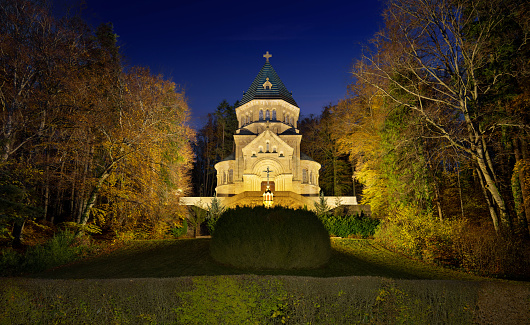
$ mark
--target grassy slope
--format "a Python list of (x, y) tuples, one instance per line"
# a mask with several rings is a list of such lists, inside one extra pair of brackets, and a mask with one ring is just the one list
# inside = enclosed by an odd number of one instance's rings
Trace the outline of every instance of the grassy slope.
[(483, 278), (430, 265), (410, 259), (382, 248), (371, 240), (353, 239), (332, 239), (333, 252), (331, 259), (326, 267), (312, 270), (273, 271), (263, 270), (242, 270), (220, 265), (214, 262), (209, 255), (209, 239), (186, 239), (184, 240), (136, 241), (125, 247), (106, 255), (85, 260), (66, 266), (31, 276), (41, 278), (72, 279), (139, 278), (195, 276), (202, 275), (233, 275), (237, 274), (282, 275), (322, 277), (361, 276), (378, 276), (399, 279), (440, 279), (479, 280)]

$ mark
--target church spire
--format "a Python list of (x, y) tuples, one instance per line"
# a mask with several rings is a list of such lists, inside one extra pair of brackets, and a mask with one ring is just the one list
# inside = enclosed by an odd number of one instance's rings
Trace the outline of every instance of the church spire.
[(281, 99), (297, 107), (298, 106), (291, 94), (287, 89), (268, 60), (273, 56), (268, 51), (262, 56), (267, 60), (247, 91), (245, 92), (241, 101), (240, 102), (240, 106), (241, 106), (255, 99)]

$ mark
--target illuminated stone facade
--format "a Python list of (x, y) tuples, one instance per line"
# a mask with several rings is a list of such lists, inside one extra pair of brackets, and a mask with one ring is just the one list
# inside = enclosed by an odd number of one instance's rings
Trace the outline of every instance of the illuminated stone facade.
[[(320, 189), (318, 183), (320, 164), (301, 152), (300, 147), (302, 136), (297, 128), (300, 109), (270, 64), (269, 59), (271, 55), (266, 52), (266, 62), (236, 109), (238, 128), (234, 134), (235, 146), (235, 152), (214, 166), (217, 172), (217, 183), (216, 192), (218, 197), (234, 197), (232, 200), (224, 200), (232, 205), (255, 205), (248, 202), (257, 202), (257, 196), (261, 196), (268, 183), (275, 194), (275, 198), (288, 197), (284, 205), (296, 205), (303, 206), (314, 200), (307, 201), (304, 197), (311, 197), (318, 196)], [(241, 196), (241, 200), (233, 196)]]

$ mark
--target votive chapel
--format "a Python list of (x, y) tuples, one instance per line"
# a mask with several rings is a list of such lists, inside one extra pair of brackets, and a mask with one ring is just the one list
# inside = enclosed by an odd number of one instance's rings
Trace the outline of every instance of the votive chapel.
[(300, 108), (273, 68), (269, 60), (273, 56), (267, 52), (263, 57), (266, 61), (236, 108), (238, 127), (234, 135), (235, 151), (223, 160), (215, 165), (217, 176), (217, 182), (216, 193), (218, 197), (242, 197), (230, 203), (244, 203), (239, 201), (249, 201), (254, 197), (260, 201), (262, 193), (268, 189), (275, 194), (279, 203), (283, 200), (286, 205), (303, 205), (307, 203), (304, 197), (313, 197), (318, 196), (320, 189), (318, 183), (320, 164), (299, 150), (302, 138), (297, 127), (300, 112)]

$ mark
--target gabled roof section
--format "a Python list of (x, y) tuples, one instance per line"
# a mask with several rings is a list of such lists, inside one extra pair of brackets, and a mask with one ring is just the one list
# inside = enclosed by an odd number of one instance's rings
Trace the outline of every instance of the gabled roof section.
[(243, 128), (238, 129), (241, 131), (238, 133), (235, 134), (237, 135), (255, 135), (255, 133), (254, 133), (248, 129), (243, 127)]
[(267, 60), (249, 88), (244, 94), (239, 106), (241, 106), (255, 99), (281, 99), (297, 107), (298, 107), (290, 92), (288, 91), (268, 60)]
[(278, 145), (278, 152), (282, 146), (286, 150), (285, 154), (289, 155), (293, 155), (294, 149), (277, 135), (274, 133), (269, 129), (267, 129), (250, 142), (243, 147), (242, 150), (244, 154), (250, 150), (247, 148), (252, 148), (257, 143), (264, 144), (264, 139), (269, 139), (277, 143)]
[(294, 128), (289, 128), (287, 129), (278, 135), (299, 135)]

